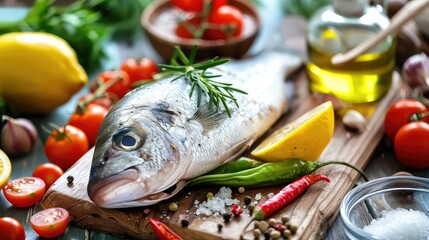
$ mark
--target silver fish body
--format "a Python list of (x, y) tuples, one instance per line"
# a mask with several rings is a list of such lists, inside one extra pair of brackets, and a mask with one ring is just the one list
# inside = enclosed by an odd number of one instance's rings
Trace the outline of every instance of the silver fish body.
[(88, 186), (88, 195), (96, 205), (107, 208), (121, 208), (151, 205), (173, 196), (185, 185), (187, 180), (203, 174), (235, 158), (248, 148), (277, 121), (287, 106), (287, 94), (285, 90), (285, 71), (299, 66), (301, 62), (298, 57), (272, 53), (261, 57), (267, 58), (255, 67), (255, 61), (230, 63), (226, 64), (229, 69), (221, 68), (209, 70), (215, 74), (222, 74), (218, 81), (233, 83), (234, 87), (245, 90), (248, 94), (235, 93), (239, 107), (235, 106), (231, 101), (230, 106), (232, 117), (228, 117), (223, 111), (215, 113), (207, 108), (205, 102), (197, 106), (197, 94), (189, 95), (192, 86), (184, 79), (173, 80), (169, 79), (159, 80), (130, 92), (114, 106), (105, 118), (98, 136), (93, 157)]

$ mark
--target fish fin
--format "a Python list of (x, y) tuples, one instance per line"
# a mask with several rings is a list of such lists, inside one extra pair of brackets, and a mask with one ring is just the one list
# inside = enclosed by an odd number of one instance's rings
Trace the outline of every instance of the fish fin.
[(232, 149), (225, 152), (230, 152), (229, 156), (226, 157), (224, 163), (234, 160), (241, 156), (243, 152), (249, 149), (255, 141), (255, 138), (250, 138), (252, 139), (245, 139), (242, 141), (236, 144), (229, 149)]
[(213, 109), (208, 106), (208, 104), (204, 104), (206, 105), (199, 107), (197, 111), (195, 113), (188, 121), (193, 120), (198, 122), (203, 126), (204, 130), (204, 134), (219, 126), (228, 116), (225, 110), (214, 111)]

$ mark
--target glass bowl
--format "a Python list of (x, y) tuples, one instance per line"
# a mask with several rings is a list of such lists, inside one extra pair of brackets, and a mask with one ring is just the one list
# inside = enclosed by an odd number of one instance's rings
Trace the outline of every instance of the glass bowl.
[[(420, 177), (410, 176), (392, 176), (377, 179), (370, 181), (356, 187), (346, 194), (341, 204), (340, 213), (344, 230), (349, 239), (356, 240), (367, 239), (365, 240), (380, 239), (386, 239), (386, 236), (394, 234), (396, 239), (429, 239), (429, 179)], [(419, 238), (411, 235), (417, 235), (421, 227), (424, 227), (423, 234), (419, 234)], [(406, 238), (400, 238), (401, 234), (405, 234)], [(373, 230), (363, 230), (368, 228)]]

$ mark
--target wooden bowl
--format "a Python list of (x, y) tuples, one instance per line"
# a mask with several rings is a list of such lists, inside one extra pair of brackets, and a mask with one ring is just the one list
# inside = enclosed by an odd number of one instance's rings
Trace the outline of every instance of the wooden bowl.
[(259, 31), (260, 20), (256, 10), (247, 0), (229, 0), (228, 4), (236, 7), (243, 12), (243, 31), (240, 37), (234, 38), (227, 40), (213, 40), (191, 39), (181, 38), (175, 35), (176, 21), (175, 17), (180, 11), (173, 6), (170, 0), (158, 0), (151, 3), (144, 11), (142, 15), (141, 22), (143, 28), (147, 34), (149, 40), (154, 48), (164, 60), (169, 61), (174, 50), (174, 46), (180, 46), (183, 51), (188, 54), (194, 45), (198, 45), (197, 59), (209, 59), (217, 56), (222, 57), (240, 58), (247, 52), (252, 45)]

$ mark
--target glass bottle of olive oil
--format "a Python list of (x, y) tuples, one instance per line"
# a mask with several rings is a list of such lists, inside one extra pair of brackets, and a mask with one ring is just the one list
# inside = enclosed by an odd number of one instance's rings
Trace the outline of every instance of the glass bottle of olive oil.
[(392, 74), (395, 63), (395, 44), (394, 37), (390, 36), (373, 48), (348, 63), (337, 65), (331, 64), (331, 58), (337, 53), (346, 52), (368, 38), (373, 37), (376, 33), (389, 25), (389, 20), (380, 10), (380, 6), (369, 6), (369, 0), (333, 0), (333, 4), (322, 9), (315, 13), (308, 25), (307, 41), (309, 58), (306, 68), (310, 83), (311, 91), (332, 94), (346, 102), (355, 103), (371, 102), (381, 98), (388, 90), (391, 84)]

